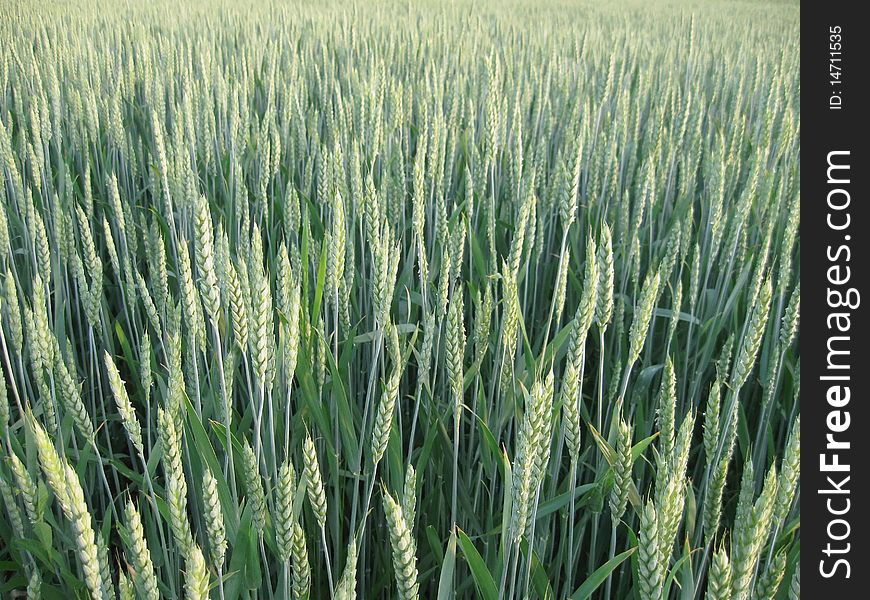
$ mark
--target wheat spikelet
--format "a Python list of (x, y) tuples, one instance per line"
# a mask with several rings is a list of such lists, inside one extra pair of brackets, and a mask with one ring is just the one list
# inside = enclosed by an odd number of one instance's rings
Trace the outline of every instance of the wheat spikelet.
[(28, 600), (40, 600), (41, 596), (42, 583), (43, 583), (41, 572), (34, 565), (31, 570), (26, 592), (26, 596)]
[(35, 439), (40, 465), (48, 483), (65, 513), (71, 510), (67, 493), (66, 472), (61, 458), (53, 446), (47, 433), (30, 414), (27, 420)]
[(259, 470), (257, 458), (253, 449), (248, 441), (244, 439), (242, 456), (243, 460), (243, 468), (248, 495), (247, 499), (251, 506), (252, 514), (252, 525), (259, 535), (262, 535), (266, 524), (267, 510), (265, 494), (263, 483)]
[(300, 523), (294, 520), (292, 524), (292, 541), (291, 548), (292, 570), (292, 594), (294, 599), (299, 599), (308, 598), (311, 580), (308, 554), (304, 532)]
[(482, 301), (478, 292), (475, 304), (477, 307), (473, 324), (474, 362), (481, 362), (488, 348), (491, 326), (491, 322), (493, 302), (492, 285), (486, 285)]
[(766, 476), (761, 494), (753, 505), (754, 479), (751, 460), (745, 469), (739, 498), (732, 543), (733, 587), (735, 600), (744, 600), (750, 597), (754, 573), (767, 532), (770, 526), (777, 485), (776, 469), (772, 465)]
[(150, 553), (148, 548), (140, 515), (134, 504), (128, 500), (125, 510), (125, 515), (127, 524), (126, 528), (128, 543), (128, 557), (133, 567), (134, 578), (136, 586), (147, 600), (159, 600), (158, 584)]
[(185, 598), (188, 600), (208, 600), (209, 582), (209, 576), (204, 556), (202, 551), (198, 545), (194, 544), (185, 563), (186, 572), (185, 575)]
[(136, 289), (145, 309), (146, 316), (151, 327), (157, 332), (161, 331), (160, 318), (157, 307), (154, 303), (147, 283), (139, 271), (135, 271), (135, 281)]
[(7, 333), (13, 349), (16, 354), (21, 355), (23, 348), (24, 330), (21, 315), (21, 306), (18, 297), (17, 287), (11, 271), (7, 268), (4, 280), (4, 288), (2, 308), (5, 316), (8, 327)]
[(204, 348), (206, 344), (206, 333), (202, 305), (195, 287), (193, 278), (189, 252), (186, 247), (178, 251), (179, 285), (182, 301), (182, 309), (186, 326), (193, 342), (200, 348)]
[(2, 496), (13, 533), (20, 538), (25, 538), (24, 524), (21, 513), (11, 486), (4, 477), (2, 471), (0, 471), (0, 496)]
[(790, 511), (800, 473), (800, 415), (797, 415), (789, 435), (781, 465), (781, 470), (773, 512), (773, 522), (775, 526), (782, 523)]
[(606, 329), (612, 318), (614, 306), (614, 262), (611, 231), (608, 225), (604, 223), (600, 234), (601, 238), (598, 243), (596, 257), (598, 274), (596, 300), (595, 323), (601, 330)]
[(464, 371), (463, 362), (466, 343), (464, 321), (463, 322), (464, 303), (461, 288), (457, 288), (454, 292), (449, 306), (446, 345), (446, 366), (454, 409), (458, 414), (463, 398), (463, 387)]
[(67, 507), (64, 512), (72, 527), (74, 535), (79, 559), (84, 575), (85, 583), (93, 600), (103, 600), (103, 574), (100, 568), (101, 564), (94, 531), (92, 527), (92, 518), (84, 498), (84, 493), (77, 475), (69, 464), (65, 464), (66, 497)]
[(780, 330), (780, 346), (784, 349), (790, 346), (796, 335), (800, 313), (800, 282), (798, 281), (791, 295), (785, 312), (782, 318), (782, 326)]
[(30, 357), (35, 373), (42, 373), (52, 364), (54, 357), (54, 346), (52, 342), (53, 337), (49, 325), (45, 307), (46, 303), (44, 281), (40, 275), (36, 275), (33, 281), (33, 293), (32, 308), (29, 312), (30, 319), (27, 323), (27, 331), (30, 344)]
[(229, 298), (229, 303), (234, 339), (240, 350), (247, 351), (249, 336), (249, 319), (248, 306), (242, 286), (240, 274), (235, 265), (231, 263), (228, 267), (227, 274), (227, 286)]
[(130, 579), (119, 567), (118, 573), (118, 600), (135, 600), (136, 596), (135, 588), (133, 583)]
[(17, 491), (20, 495), (24, 504), (26, 513), (31, 523), (35, 524), (42, 520), (42, 508), (39, 503), (38, 490), (35, 482), (28, 472), (26, 467), (15, 453), (10, 453), (8, 459), (17, 487)]
[(209, 548), (210, 563), (215, 569), (220, 569), (223, 565), (227, 547), (226, 533), (222, 508), (218, 494), (217, 480), (207, 466), (204, 470), (202, 489), (206, 531)]
[(337, 586), (335, 596), (336, 600), (356, 600), (356, 577), (358, 553), (357, 548), (356, 539), (352, 538), (348, 545), (346, 556), (346, 565)]
[(513, 372), (514, 355), (516, 350), (518, 331), (521, 317), (516, 279), (509, 271), (506, 263), (502, 263), (502, 288), (503, 292), (502, 339), (502, 378), (500, 382), (502, 391), (507, 392)]
[(580, 391), (583, 384), (580, 380), (585, 354), (586, 337), (595, 315), (595, 307), (598, 290), (598, 264), (595, 254), (595, 242), (590, 236), (586, 241), (586, 263), (583, 274), (583, 289), (574, 319), (574, 323), (571, 332), (571, 340), (568, 346), (568, 354), (562, 386), (562, 406), (565, 416), (565, 438), (572, 461), (576, 464), (580, 461), (580, 433), (582, 429), (580, 422), (580, 408), (581, 396)]
[(296, 474), (292, 464), (287, 460), (281, 464), (278, 475), (277, 485), (275, 489), (275, 528), (276, 542), (279, 558), (285, 563), (290, 561), (292, 553), (294, 515), (293, 510), (293, 500), (296, 489)]
[(648, 275), (642, 287), (639, 299), (629, 333), (629, 346), (628, 365), (633, 364), (638, 358), (646, 338), (652, 316), (655, 303), (657, 299), (660, 279), (659, 272), (652, 275)]
[(193, 539), (187, 515), (187, 488), (181, 454), (182, 435), (175, 417), (171, 412), (164, 411), (162, 407), (158, 407), (157, 424), (163, 451), (163, 462), (166, 479), (167, 502), (170, 514), (170, 525), (174, 536), (185, 557), (189, 557), (195, 543)]
[(658, 421), (660, 432), (660, 442), (662, 451), (665, 456), (670, 456), (673, 452), (675, 440), (676, 379), (672, 360), (669, 356), (665, 363), (658, 399)]
[(624, 513), (627, 505), (632, 472), (632, 429), (624, 420), (620, 419), (615, 457), (615, 462), (613, 466), (614, 480), (609, 502), (612, 521), (616, 524)]
[[(125, 430), (131, 441), (139, 454), (144, 457), (144, 449), (140, 424), (137, 417), (117, 368), (110, 354), (105, 351), (104, 358), (109, 384)], [(150, 391), (150, 385), (145, 389)], [(147, 360), (150, 361), (150, 352)], [(149, 339), (146, 335), (145, 340)]]
[(304, 469), (303, 471), (307, 481), (307, 494), (310, 505), (320, 528), (323, 529), (326, 523), (327, 507), (327, 503), (326, 496), (315, 446), (313, 440), (307, 431), (303, 444), (303, 461)]
[(527, 193), (520, 207), (518, 217), (516, 222), (508, 260), (511, 274), (516, 277), (519, 272), (522, 258), (524, 254), (526, 231), (530, 221), (534, 224), (534, 219), (532, 213), (536, 203), (536, 199), (533, 193)]
[(416, 600), (419, 596), (419, 589), (416, 552), (416, 546), (403, 514), (402, 508), (388, 492), (384, 491), (384, 508), (388, 525), (392, 550), (393, 565), (399, 598), (403, 600)]
[(555, 288), (554, 300), (555, 314), (555, 322), (560, 323), (564, 307), (567, 289), (568, 273), (568, 266), (570, 259), (570, 249), (566, 248), (565, 252), (562, 256), (559, 263)]
[(715, 459), (716, 451), (719, 440), (720, 432), (720, 414), (721, 406), (720, 395), (721, 383), (717, 379), (711, 387), (707, 400), (705, 415), (703, 437), (703, 445), (706, 461), (708, 466), (712, 466)]
[(735, 360), (731, 376), (730, 386), (731, 390), (738, 390), (742, 387), (754, 365), (765, 329), (772, 292), (770, 279), (765, 279), (758, 301), (754, 306), (740, 350)]
[(639, 592), (642, 600), (661, 600), (662, 591), (664, 565), (658, 550), (659, 546), (658, 541), (659, 537), (657, 515), (652, 500), (648, 500), (641, 513), (638, 549), (638, 556)]
[(329, 247), (327, 257), (328, 264), (327, 271), (330, 275), (328, 279), (328, 289), (332, 298), (337, 298), (339, 293), (341, 281), (344, 275), (347, 243), (346, 236), (345, 213), (344, 200), (339, 192), (334, 197), (332, 203), (332, 225), (331, 234), (332, 242)]
[(206, 312), (212, 322), (216, 323), (220, 309), (220, 294), (215, 266), (215, 250), (213, 226), (208, 202), (204, 196), (197, 194), (194, 199), (194, 230), (195, 252), (199, 286)]
[(780, 550), (767, 565), (765, 569), (759, 575), (756, 581), (754, 592), (752, 598), (759, 600), (773, 600), (776, 596), (782, 582), (785, 572), (787, 555), (784, 550)]
[(730, 600), (732, 594), (731, 589), (732, 571), (728, 555), (724, 547), (720, 547), (713, 555), (708, 577), (707, 591), (705, 596), (705, 600)]

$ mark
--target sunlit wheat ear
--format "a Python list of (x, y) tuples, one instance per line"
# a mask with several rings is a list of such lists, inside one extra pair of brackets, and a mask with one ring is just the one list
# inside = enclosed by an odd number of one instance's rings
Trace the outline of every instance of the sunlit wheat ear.
[(632, 473), (632, 428), (621, 419), (619, 423), (616, 451), (616, 461), (613, 466), (614, 480), (609, 502), (611, 517), (614, 523), (618, 522), (624, 513), (627, 504)]
[(93, 600), (103, 600), (103, 575), (100, 568), (101, 564), (91, 517), (78, 476), (69, 464), (65, 464), (66, 497), (67, 507), (64, 512), (72, 527), (81, 568), (84, 574), (84, 581)]
[(773, 512), (773, 526), (781, 525), (788, 515), (794, 498), (800, 473), (800, 415), (798, 414), (792, 426), (786, 445), (781, 464), (781, 470)]
[(301, 599), (308, 598), (311, 582), (311, 572), (309, 563), (307, 546), (304, 531), (300, 523), (294, 520), (292, 524), (292, 543), (291, 547), (292, 569), (292, 593), (294, 599)]
[(205, 523), (211, 566), (218, 570), (222, 567), (227, 549), (227, 543), (223, 512), (219, 497), (217, 480), (207, 466), (204, 470), (202, 487)]
[(8, 459), (9, 464), (17, 487), (17, 491), (22, 499), (28, 519), (34, 524), (38, 523), (42, 521), (43, 513), (43, 508), (38, 496), (38, 489), (36, 483), (19, 457), (14, 453), (10, 453)]
[(780, 344), (783, 349), (789, 347), (796, 336), (800, 314), (800, 281), (798, 281), (791, 295), (785, 312), (782, 318), (782, 326), (780, 330)]
[(25, 534), (23, 518), (19, 506), (17, 504), (12, 482), (7, 481), (2, 471), (0, 471), (0, 497), (5, 505), (6, 513), (8, 516), (11, 530), (14, 534), (24, 538)]
[(771, 282), (768, 278), (763, 284), (757, 304), (753, 308), (741, 346), (734, 363), (729, 387), (733, 390), (739, 390), (746, 381), (756, 361), (767, 321), (772, 292)]
[(252, 521), (254, 528), (259, 535), (263, 535), (267, 516), (267, 509), (264, 488), (255, 453), (249, 442), (244, 439), (242, 456), (245, 481), (247, 488), (247, 499), (252, 511)]
[(550, 455), (552, 426), (553, 374), (551, 370), (545, 379), (536, 381), (527, 397), (525, 413), (517, 435), (516, 450), (514, 461), (512, 532), (515, 540), (519, 540), (526, 532), (534, 502), (537, 488), (541, 484)]
[(454, 406), (454, 410), (458, 412), (463, 398), (463, 384), (464, 368), (463, 364), (465, 349), (464, 303), (461, 288), (457, 288), (451, 299), (448, 315), (446, 347), (447, 374)]
[(281, 243), (278, 248), (277, 257), (275, 307), (278, 312), (286, 316), (289, 311), (290, 295), (293, 283), (293, 277), (292, 268), (286, 243)]
[(194, 343), (200, 348), (205, 347), (206, 339), (205, 325), (202, 306), (199, 296), (195, 288), (188, 248), (184, 247), (178, 253), (179, 260), (178, 267), (179, 286), (181, 294), (183, 315), (187, 331)]
[(205, 559), (202, 551), (199, 546), (194, 544), (185, 563), (185, 598), (188, 600), (208, 600), (209, 596), (209, 575)]
[[(110, 354), (105, 351), (104, 358), (104, 362), (106, 367), (109, 384), (113, 396), (125, 430), (131, 441), (139, 454), (144, 456), (144, 449), (140, 424), (126, 390), (124, 382), (121, 378), (117, 368)], [(148, 358), (150, 362), (150, 355)]]
[(450, 268), (450, 281), (456, 282), (461, 280), (465, 253), (465, 245), (467, 238), (467, 228), (464, 216), (461, 212), (456, 223), (451, 233), (450, 240), (450, 244), (451, 248), (450, 253), (451, 257)]
[(122, 569), (120, 565), (118, 567), (118, 600), (135, 600), (136, 596), (136, 591), (133, 582)]
[(408, 464), (405, 475), (404, 486), (402, 498), (402, 508), (405, 521), (409, 529), (413, 531), (416, 515), (417, 495), (416, 497), (417, 475), (415, 469), (411, 464)]
[(94, 425), (82, 399), (80, 386), (74, 373), (75, 365), (69, 365), (67, 360), (63, 355), (55, 341), (55, 365), (54, 372), (55, 382), (61, 403), (65, 411), (72, 416), (73, 423), (80, 436), (88, 443), (92, 443), (94, 436)]
[(159, 435), (163, 450), (163, 463), (166, 480), (166, 491), (172, 532), (185, 557), (189, 557), (195, 543), (193, 539), (187, 515), (187, 487), (182, 460), (181, 435), (173, 415), (158, 406), (157, 422)]
[(637, 360), (646, 339), (658, 294), (660, 278), (658, 271), (652, 275), (648, 275), (642, 287), (629, 333), (629, 346), (628, 365), (632, 364)]
[(510, 272), (506, 263), (502, 263), (502, 333), (502, 347), (501, 351), (502, 371), (500, 386), (503, 393), (509, 393), (510, 389), (518, 337), (521, 314), (516, 279)]
[(336, 194), (333, 199), (332, 204), (331, 242), (327, 255), (327, 271), (329, 275), (328, 280), (329, 284), (328, 289), (332, 299), (338, 297), (341, 281), (343, 277), (345, 268), (346, 248), (347, 241), (346, 236), (345, 211), (344, 201), (341, 194)]
[(283, 563), (288, 563), (292, 557), (293, 534), (293, 524), (295, 520), (293, 512), (293, 501), (296, 490), (296, 473), (292, 464), (288, 460), (281, 464), (278, 475), (278, 480), (275, 489), (275, 532), (278, 554)]
[(716, 550), (713, 555), (708, 575), (707, 592), (706, 590), (705, 600), (729, 600), (731, 596), (732, 573), (731, 566), (727, 552), (723, 546)]
[(102, 234), (104, 238), (112, 273), (117, 281), (122, 280), (122, 274), (120, 260), (115, 242), (115, 237), (108, 219), (104, 216), (102, 223)]
[(52, 364), (54, 356), (54, 345), (52, 341), (53, 336), (51, 332), (46, 311), (46, 301), (44, 281), (38, 274), (33, 281), (33, 290), (32, 308), (29, 312), (31, 318), (27, 323), (27, 332), (30, 345), (30, 359), (36, 372), (41, 373)]
[(774, 555), (772, 559), (763, 570), (759, 572), (756, 581), (755, 588), (751, 598), (759, 600), (773, 600), (776, 596), (780, 588), (785, 572), (787, 557), (787, 552), (783, 549)]
[(373, 467), (377, 467), (386, 451), (392, 428), (396, 404), (398, 399), (401, 371), (399, 366), (395, 366), (392, 371), (383, 389), (376, 413), (372, 431), (371, 448), (372, 461)]
[(775, 466), (771, 466), (765, 478), (761, 494), (753, 504), (754, 488), (754, 470), (750, 459), (744, 470), (738, 503), (732, 542), (733, 589), (735, 600), (744, 600), (749, 598), (752, 590), (753, 577), (759, 560), (761, 550), (766, 539), (772, 516), (778, 481)]
[(206, 312), (212, 322), (216, 322), (220, 311), (220, 293), (215, 265), (215, 251), (213, 227), (209, 205), (205, 197), (199, 194), (194, 198), (194, 226), (196, 262), (199, 286)]
[(253, 306), (249, 341), (253, 370), (258, 382), (261, 387), (266, 387), (269, 364), (270, 349), (272, 350), (271, 340), (273, 324), (273, 306), (268, 274), (264, 271), (262, 241), (259, 229), (255, 226), (252, 238), (252, 249), (249, 267), (251, 279), (252, 308)]
[(675, 440), (676, 380), (673, 361), (668, 356), (662, 375), (661, 384), (658, 396), (658, 421), (660, 432), (660, 444), (663, 454), (670, 455), (673, 451)]
[(306, 488), (309, 502), (316, 519), (320, 528), (325, 527), (327, 511), (327, 501), (316, 450), (314, 442), (309, 433), (306, 432), (306, 436), (303, 445), (303, 458), (304, 474), (307, 481)]
[(352, 538), (348, 544), (346, 555), (346, 564), (337, 586), (335, 596), (336, 600), (356, 600), (356, 580), (358, 553), (356, 539)]
[[(36, 566), (32, 567), (26, 591), (27, 599), (30, 600), (39, 600), (43, 597), (41, 592), (43, 581), (42, 575), (39, 569)], [(131, 594), (129, 597), (134, 598)]]
[(160, 332), (161, 328), (161, 323), (157, 308), (152, 299), (148, 284), (139, 272), (135, 271), (134, 275), (137, 294), (145, 309), (145, 314), (150, 325), (155, 332)]
[(483, 298), (477, 294), (475, 304), (477, 308), (473, 322), (473, 331), (471, 336), (474, 346), (474, 362), (481, 361), (488, 348), (490, 335), (493, 300), (492, 286), (487, 284), (485, 288)]
[(248, 303), (245, 298), (245, 294), (242, 285), (241, 278), (236, 266), (231, 263), (228, 268), (226, 285), (228, 290), (230, 311), (234, 341), (241, 351), (247, 352), (249, 335), (249, 322)]
[(638, 549), (638, 557), (639, 593), (642, 600), (661, 600), (664, 567), (662, 558), (659, 554), (659, 535), (656, 510), (653, 504), (652, 500), (648, 500), (641, 513)]
[(132, 501), (128, 500), (125, 510), (127, 545), (127, 559), (133, 567), (134, 581), (137, 588), (148, 600), (158, 600), (160, 596), (154, 567), (146, 540), (143, 526), (140, 515)]
[(32, 415), (28, 415), (26, 420), (34, 436), (40, 465), (46, 480), (64, 512), (69, 511), (69, 500), (67, 494), (66, 474), (63, 461), (58, 454), (47, 433)]
[(728, 378), (728, 373), (731, 368), (731, 360), (734, 349), (734, 333), (732, 330), (719, 352), (719, 358), (716, 362), (716, 376), (720, 381), (725, 382)]
[(519, 272), (524, 252), (526, 232), (536, 201), (534, 194), (527, 192), (525, 197), (519, 208), (519, 212), (515, 225), (508, 261), (510, 267), (510, 271), (515, 278)]
[(711, 386), (707, 401), (704, 421), (703, 444), (705, 459), (708, 466), (712, 466), (715, 459), (716, 450), (720, 437), (720, 416), (721, 404), (720, 393), (721, 383), (717, 379)]
[(17, 355), (21, 355), (23, 348), (24, 331), (21, 313), (21, 303), (19, 302), (17, 286), (11, 271), (7, 269), (4, 280), (3, 293), (2, 313), (5, 318), (5, 325), (4, 329), (8, 340), (11, 343), (12, 349)]
[(599, 329), (605, 329), (610, 322), (613, 314), (614, 302), (614, 262), (611, 231), (606, 222), (602, 227), (597, 249), (597, 271), (598, 275), (596, 301), (595, 322)]
[(399, 598), (403, 600), (416, 600), (419, 596), (419, 588), (416, 549), (413, 537), (405, 520), (401, 506), (396, 501), (388, 492), (384, 489), (384, 508), (387, 520), (392, 550), (393, 565)]

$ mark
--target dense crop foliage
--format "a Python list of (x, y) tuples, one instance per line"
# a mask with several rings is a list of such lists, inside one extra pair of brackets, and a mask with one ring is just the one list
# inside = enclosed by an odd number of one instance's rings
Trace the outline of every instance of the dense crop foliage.
[(0, 595), (54, 598), (468, 598), (763, 599), (799, 597), (799, 59), (797, 6), (729, 3), (564, 3), (540, 9), (529, 3), (386, 3), (288, 6), (267, 2), (107, 2), (2, 4), (0, 11), (0, 432)]

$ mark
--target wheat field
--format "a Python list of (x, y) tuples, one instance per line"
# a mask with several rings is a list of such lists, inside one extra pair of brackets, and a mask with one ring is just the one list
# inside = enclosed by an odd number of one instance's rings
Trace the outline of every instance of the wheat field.
[(0, 597), (58, 599), (435, 599), (796, 600), (800, 594), (800, 237), (800, 61), (798, 3), (533, 0), (340, 2), (91, 0), (78, 2), (0, 1)]

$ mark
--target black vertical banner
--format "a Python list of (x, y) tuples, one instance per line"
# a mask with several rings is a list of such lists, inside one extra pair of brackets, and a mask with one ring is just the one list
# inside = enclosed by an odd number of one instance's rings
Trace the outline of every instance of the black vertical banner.
[(809, 292), (803, 300), (802, 339), (803, 402), (801, 513), (801, 581), (805, 598), (857, 599), (870, 597), (870, 566), (867, 557), (870, 468), (870, 418), (867, 408), (870, 377), (867, 326), (868, 239), (870, 235), (870, 212), (867, 208), (869, 171), (867, 114), (870, 104), (866, 82), (870, 60), (867, 49), (870, 32), (865, 19), (859, 15), (857, 2), (816, 2), (803, 4), (801, 32), (801, 107), (803, 127), (801, 247), (803, 288)]

